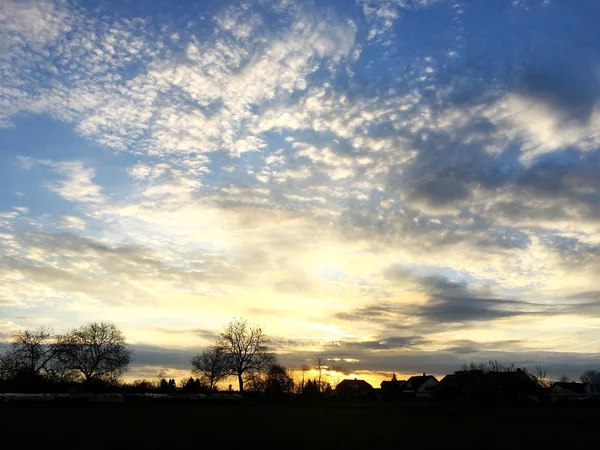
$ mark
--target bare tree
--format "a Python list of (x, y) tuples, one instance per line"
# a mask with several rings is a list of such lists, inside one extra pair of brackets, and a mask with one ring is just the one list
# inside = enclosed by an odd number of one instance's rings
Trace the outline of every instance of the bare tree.
[(469, 372), (469, 373), (477, 371), (481, 371), (486, 372), (488, 371), (488, 367), (485, 363), (480, 363), (478, 364), (474, 362), (469, 362), (471, 363), (464, 363), (460, 365), (460, 370), (464, 372)]
[(217, 383), (232, 374), (232, 366), (230, 357), (223, 347), (214, 346), (196, 355), (191, 362), (193, 374), (200, 375), (209, 385), (209, 389), (212, 391)]
[(301, 383), (299, 387), (299, 393), (303, 393), (304, 392), (305, 384), (305, 379), (306, 373), (310, 370), (310, 366), (307, 364), (303, 364), (300, 366), (301, 376)]
[(56, 349), (52, 342), (53, 336), (53, 330), (44, 327), (34, 330), (21, 330), (13, 333), (11, 348), (4, 354), (0, 358), (0, 371), (3, 377), (7, 378), (15, 376), (19, 374), (32, 376), (43, 375), (47, 375), (49, 367), (56, 355)]
[(580, 381), (584, 383), (589, 383), (593, 378), (597, 376), (600, 372), (596, 370), (586, 370), (580, 377)]
[(116, 382), (121, 375), (128, 370), (129, 364), (132, 358), (132, 352), (126, 343), (123, 333), (114, 324), (106, 322), (94, 322), (71, 331), (57, 338), (56, 349), (57, 357), (66, 369), (78, 372), (82, 375), (86, 384), (96, 381), (102, 381), (111, 383)]
[(560, 378), (559, 381), (563, 383), (567, 383), (571, 381), (570, 380), (568, 376), (563, 374)]
[(536, 383), (540, 387), (546, 388), (551, 386), (552, 382), (547, 376), (547, 371), (542, 365), (538, 364), (535, 367), (535, 373), (531, 377)]
[(318, 388), (319, 392), (322, 392), (323, 390), (322, 372), (326, 367), (323, 362), (323, 359), (319, 356), (316, 361), (316, 366), (315, 368), (318, 373), (318, 379), (317, 377), (318, 384)]
[(488, 365), (488, 370), (492, 372), (513, 372), (517, 370), (512, 362), (510, 365), (505, 365), (501, 363), (496, 360), (489, 360)]
[(7, 351), (0, 356), (0, 379), (9, 379), (15, 376), (18, 372), (17, 365), (14, 356), (10, 351)]
[(460, 365), (460, 370), (467, 372), (481, 371), (485, 373), (492, 372), (512, 372), (516, 371), (515, 364), (505, 365), (496, 360), (489, 360), (487, 364), (485, 363), (476, 363), (472, 362), (468, 363), (464, 363)]
[(236, 319), (227, 324), (217, 340), (217, 347), (220, 347), (230, 359), (232, 372), (237, 375), (239, 386), (239, 392), (244, 393), (244, 384), (245, 378), (255, 377), (257, 373), (265, 371), (274, 361), (274, 355), (269, 351), (268, 344), (268, 339), (260, 327), (252, 326), (248, 324), (246, 320), (240, 319)]

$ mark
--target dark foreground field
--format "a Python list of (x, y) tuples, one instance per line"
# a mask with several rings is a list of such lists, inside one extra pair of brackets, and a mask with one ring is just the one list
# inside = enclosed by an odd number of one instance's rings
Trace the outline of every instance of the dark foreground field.
[(102, 448), (106, 449), (135, 448), (151, 449), (214, 448), (254, 449), (267, 448), (347, 449), (400, 448), (414, 447), (420, 449), (436, 448), (461, 449), (506, 449), (589, 448), (597, 445), (597, 432), (600, 426), (600, 408), (568, 408), (546, 407), (511, 408), (408, 407), (333, 405), (308, 406), (302, 405), (143, 405), (82, 405), (76, 406), (41, 404), (0, 404), (0, 448)]

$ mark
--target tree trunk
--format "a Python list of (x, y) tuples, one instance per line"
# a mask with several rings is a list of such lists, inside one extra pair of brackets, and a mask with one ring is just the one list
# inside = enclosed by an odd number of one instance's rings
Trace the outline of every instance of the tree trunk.
[(243, 393), (243, 381), (242, 374), (240, 373), (238, 373), (239, 393)]

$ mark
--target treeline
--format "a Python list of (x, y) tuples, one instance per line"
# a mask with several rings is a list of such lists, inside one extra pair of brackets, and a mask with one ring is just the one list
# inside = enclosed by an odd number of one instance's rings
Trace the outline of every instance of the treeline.
[[(120, 379), (129, 368), (133, 354), (120, 329), (110, 322), (95, 322), (71, 330), (63, 334), (56, 334), (50, 329), (42, 327), (36, 330), (22, 330), (14, 333), (9, 349), (0, 355), (0, 392), (64, 392), (71, 389), (91, 392), (112, 391), (151, 393), (214, 393), (233, 377), (237, 380), (237, 387), (240, 393), (251, 392), (270, 394), (286, 394), (291, 393), (315, 396), (325, 393), (331, 393), (347, 372), (343, 367), (326, 365), (320, 357), (313, 366), (303, 365), (292, 371), (279, 362), (268, 338), (260, 327), (250, 325), (246, 320), (236, 319), (226, 325), (210, 347), (199, 353), (190, 361), (192, 376), (177, 382), (173, 378), (153, 381), (139, 380), (132, 383), (122, 383)], [(460, 367), (462, 372), (509, 372), (517, 370), (513, 365), (507, 366), (495, 361), (490, 361), (486, 364), (466, 364)], [(538, 365), (532, 373), (524, 370), (539, 387), (549, 387), (552, 383), (543, 367)], [(596, 371), (590, 370), (581, 375), (581, 382), (587, 382), (597, 375)], [(559, 381), (569, 381), (564, 375)], [(228, 390), (233, 390), (233, 386), (229, 383)]]
[[(473, 373), (480, 372), (484, 373), (493, 372), (515, 372), (517, 369), (514, 364), (506, 365), (501, 363), (496, 360), (489, 360), (488, 363), (475, 363), (473, 362), (462, 364), (459, 369), (463, 373)], [(536, 385), (542, 388), (548, 388), (556, 381), (564, 383), (573, 382), (567, 375), (563, 375), (557, 380), (550, 379), (545, 368), (542, 364), (537, 364), (531, 372), (526, 368), (519, 369), (529, 376)], [(597, 376), (600, 371), (590, 369), (583, 372), (579, 378), (580, 383), (587, 383)]]
[(36, 330), (21, 330), (14, 333), (9, 349), (0, 355), (0, 392), (52, 392), (79, 391), (94, 392), (111, 391), (149, 393), (213, 393), (218, 391), (218, 384), (231, 377), (236, 377), (239, 392), (257, 392), (271, 394), (302, 393), (311, 395), (333, 390), (322, 373), (326, 367), (318, 359), (316, 369), (319, 375), (312, 380), (304, 376), (310, 368), (306, 365), (301, 368), (302, 380), (296, 384), (290, 370), (279, 363), (269, 344), (269, 340), (260, 327), (250, 325), (246, 320), (239, 319), (232, 321), (225, 326), (213, 345), (195, 356), (191, 361), (192, 377), (177, 382), (173, 379), (163, 379), (156, 381), (139, 380), (132, 383), (121, 383), (121, 376), (128, 371), (134, 353), (127, 344), (121, 330), (110, 322), (94, 322), (61, 334), (55, 334), (51, 329), (43, 327)]
[(106, 322), (95, 322), (71, 330), (64, 334), (56, 334), (50, 329), (43, 327), (37, 330), (25, 330), (14, 332), (10, 348), (0, 356), (0, 378), (3, 390), (11, 389), (18, 392), (55, 391), (76, 384), (80, 384), (91, 390), (96, 387), (116, 384), (123, 373), (127, 371), (132, 358), (132, 351), (126, 343), (123, 333), (114, 324)]
[[(297, 384), (290, 371), (277, 360), (269, 345), (269, 340), (260, 327), (252, 326), (244, 319), (236, 319), (227, 324), (217, 338), (212, 346), (195, 356), (191, 361), (192, 373), (199, 377), (200, 383), (211, 391), (215, 390), (220, 382), (231, 377), (236, 377), (239, 392), (243, 393), (248, 391), (269, 394), (280, 394), (293, 393), (311, 395), (333, 390), (330, 383), (326, 382), (323, 372), (325, 368), (321, 359), (317, 360), (316, 370), (319, 375), (313, 379), (304, 376), (311, 368), (305, 365), (301, 367), (302, 378)], [(343, 368), (334, 368), (342, 372)]]

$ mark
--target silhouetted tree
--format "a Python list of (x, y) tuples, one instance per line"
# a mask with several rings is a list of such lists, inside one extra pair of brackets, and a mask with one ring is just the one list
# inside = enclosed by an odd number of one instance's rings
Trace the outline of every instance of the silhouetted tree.
[(47, 328), (42, 327), (36, 330), (21, 330), (13, 333), (11, 347), (7, 352), (0, 356), (0, 375), (3, 378), (12, 378), (18, 376), (25, 376), (29, 377), (44, 376), (48, 374), (48, 370), (52, 362), (56, 355), (56, 349), (52, 342), (53, 336), (52, 330)]
[(487, 372), (488, 368), (486, 364), (482, 363), (476, 364), (478, 363), (471, 362), (469, 363), (464, 363), (460, 365), (459, 370), (465, 372), (474, 372), (478, 371)]
[(305, 380), (306, 372), (310, 371), (310, 366), (306, 364), (302, 364), (300, 367), (301, 375), (301, 382), (299, 388), (299, 393), (303, 393), (304, 392), (305, 384)]
[(304, 395), (308, 397), (314, 397), (319, 395), (320, 391), (320, 390), (317, 379), (310, 380), (310, 379), (306, 382), (303, 394)]
[(232, 364), (230, 355), (225, 350), (223, 347), (214, 346), (193, 357), (191, 362), (192, 368), (192, 372), (197, 375), (201, 375), (208, 384), (211, 391), (214, 390), (216, 384), (227, 377), (232, 374)]
[(317, 381), (317, 385), (320, 393), (321, 392), (323, 391), (323, 384), (322, 373), (325, 367), (323, 361), (322, 357), (318, 357), (316, 361), (316, 364), (315, 368), (318, 374)]
[(559, 380), (561, 382), (566, 383), (570, 382), (570, 380), (568, 376), (566, 375), (562, 375)]
[(266, 392), (266, 382), (267, 376), (264, 371), (254, 371), (247, 374), (245, 382), (245, 391), (250, 392), (256, 392), (261, 393)]
[[(203, 393), (208, 392), (208, 387), (198, 378), (189, 377), (191, 378), (185, 379), (180, 381), (181, 391), (185, 393)], [(175, 390), (175, 380), (172, 380), (173, 384), (172, 383), (173, 391)]]
[(168, 392), (169, 388), (169, 385), (166, 379), (164, 378), (163, 378), (160, 380), (159, 389), (161, 392)]
[(8, 351), (0, 355), (0, 380), (6, 380), (14, 377), (17, 372), (15, 362), (13, 357), (9, 351)]
[(125, 341), (124, 335), (114, 324), (105, 322), (95, 322), (70, 331), (64, 335), (58, 337), (55, 349), (58, 358), (65, 368), (79, 372), (86, 384), (98, 381), (113, 383), (127, 370), (132, 357), (132, 353)]
[(541, 365), (539, 364), (535, 366), (535, 372), (529, 375), (531, 379), (535, 382), (538, 387), (545, 388), (552, 386), (552, 382), (547, 376), (547, 370)]
[(217, 341), (217, 347), (221, 348), (229, 358), (231, 365), (232, 372), (238, 376), (239, 391), (243, 394), (245, 377), (253, 376), (269, 367), (274, 362), (274, 355), (269, 351), (267, 338), (264, 334), (261, 328), (248, 325), (247, 321), (242, 319), (238, 319), (232, 321), (228, 324), (220, 335)]
[(488, 365), (488, 371), (495, 372), (512, 372), (516, 371), (514, 364), (506, 365), (502, 364), (496, 360), (489, 360)]
[(487, 364), (485, 363), (476, 363), (472, 362), (468, 363), (464, 363), (460, 365), (460, 370), (466, 372), (471, 372), (480, 371), (484, 373), (491, 372), (512, 372), (516, 371), (514, 364), (506, 365), (501, 363), (496, 360), (489, 360)]
[[(154, 382), (143, 379), (144, 380), (137, 380), (133, 381), (130, 385), (125, 385), (125, 390), (138, 393), (147, 393), (154, 392), (157, 388), (156, 383)], [(160, 384), (159, 389), (160, 391)]]
[(285, 367), (280, 364), (274, 364), (270, 366), (267, 374), (265, 386), (265, 391), (270, 394), (279, 394), (292, 392), (294, 387), (294, 382), (292, 378)]
[(580, 377), (580, 381), (584, 383), (588, 383), (595, 377), (600, 373), (596, 370), (586, 370)]

